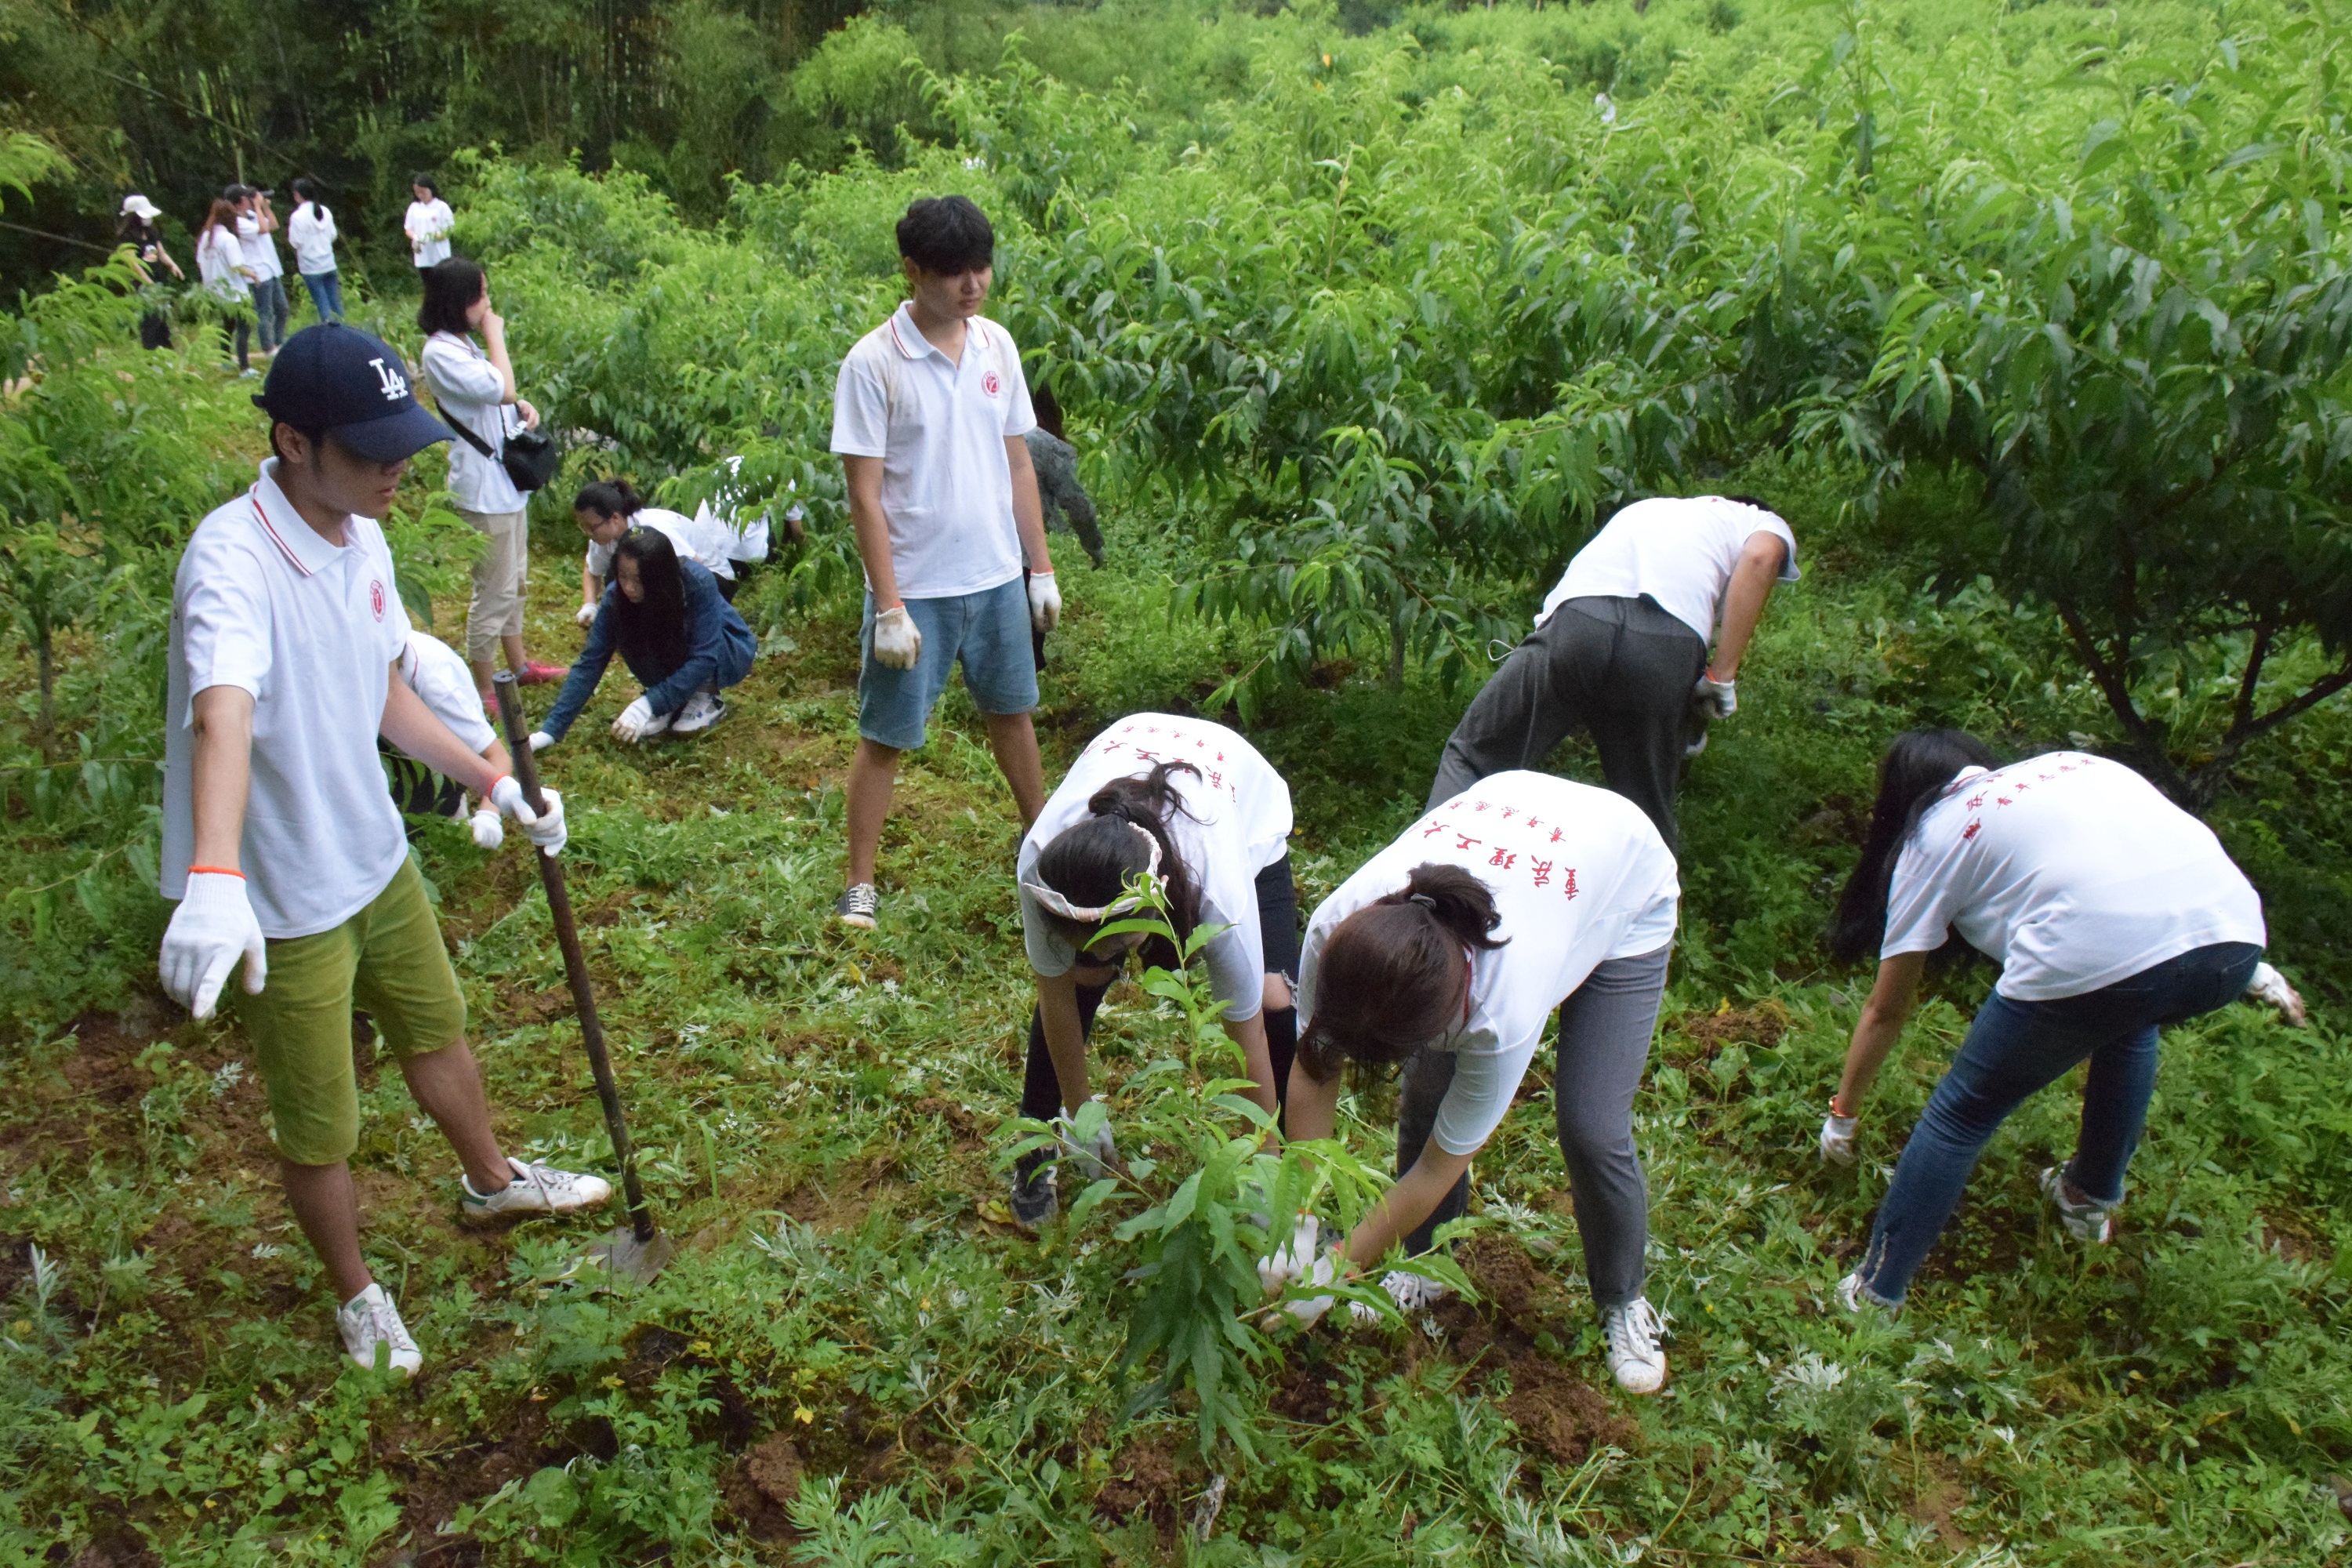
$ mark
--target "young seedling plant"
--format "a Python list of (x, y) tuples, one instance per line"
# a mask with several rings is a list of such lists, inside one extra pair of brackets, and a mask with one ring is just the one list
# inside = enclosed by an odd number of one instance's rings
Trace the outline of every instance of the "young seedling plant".
[[(1145, 901), (1136, 916), (1105, 925), (1103, 937), (1137, 932), (1168, 942), (1181, 958), (1179, 971), (1147, 965), (1139, 984), (1176, 1028), (1170, 1047), (1127, 1081), (1125, 1121), (1115, 1130), (1131, 1147), (1157, 1153), (1108, 1163), (1068, 1206), (1073, 1233), (1108, 1214), (1124, 1214), (1110, 1235), (1130, 1251), (1126, 1339), (1118, 1367), (1125, 1397), (1120, 1418), (1129, 1420), (1191, 1391), (1202, 1458), (1215, 1470), (1221, 1439), (1254, 1464), (1244, 1381), (1274, 1357), (1279, 1337), (1297, 1324), (1283, 1303), (1328, 1294), (1335, 1312), (1402, 1322), (1402, 1312), (1371, 1273), (1322, 1286), (1296, 1282), (1271, 1297), (1261, 1280), (1260, 1262), (1301, 1240), (1310, 1214), (1338, 1221), (1322, 1234), (1346, 1236), (1385, 1192), (1391, 1178), (1352, 1151), (1343, 1138), (1284, 1142), (1274, 1116), (1245, 1095), (1252, 1080), (1232, 1074), (1240, 1051), (1220, 1026), (1221, 1005), (1198, 954), (1223, 928), (1204, 924), (1180, 940), (1170, 922), (1163, 887), (1155, 878), (1136, 877), (1129, 887)], [(1000, 1163), (1005, 1166), (1035, 1151), (1055, 1151), (1071, 1165), (1110, 1123), (1110, 1107), (1099, 1097), (1053, 1123), (1021, 1118)], [(1462, 1268), (1441, 1250), (1409, 1259), (1391, 1255), (1385, 1265), (1474, 1294)], [(1139, 1387), (1132, 1380), (1157, 1366)]]

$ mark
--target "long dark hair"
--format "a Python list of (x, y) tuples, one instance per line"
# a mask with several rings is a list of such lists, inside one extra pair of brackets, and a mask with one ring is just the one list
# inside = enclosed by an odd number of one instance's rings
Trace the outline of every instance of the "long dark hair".
[(645, 503), (625, 479), (616, 478), (586, 483), (578, 492), (573, 504), (574, 511), (589, 510), (606, 518), (631, 518), (642, 510)]
[[(615, 545), (613, 600), (616, 639), (625, 660), (646, 662), (674, 671), (684, 665), (691, 644), (683, 589), (683, 572), (670, 540), (657, 530), (634, 529)], [(635, 561), (644, 596), (634, 602), (618, 588), (619, 563), (624, 559)]]
[[(1142, 828), (1159, 845), (1160, 864), (1158, 875), (1168, 906), (1169, 922), (1180, 941), (1189, 938), (1200, 921), (1200, 892), (1196, 877), (1176, 848), (1171, 829), (1177, 816), (1190, 816), (1171, 781), (1179, 771), (1201, 778), (1200, 770), (1187, 762), (1157, 763), (1146, 775), (1111, 780), (1088, 799), (1089, 817), (1062, 831), (1041, 850), (1035, 869), (1039, 879), (1078, 907), (1100, 908), (1118, 900), (1130, 878), (1147, 871), (1150, 856), (1129, 825)], [(1181, 957), (1164, 938), (1153, 937), (1141, 948), (1144, 963), (1173, 970)], [(1082, 949), (1094, 939), (1095, 927), (1048, 914), (1048, 918), (1075, 946)]]
[(126, 213), (122, 215), (118, 233), (118, 243), (130, 245), (142, 249), (159, 241), (159, 232), (152, 222), (134, 213)]
[(205, 221), (199, 234), (207, 233), (215, 228), (226, 227), (233, 237), (236, 233), (237, 216), (235, 204), (226, 199), (217, 197), (213, 200)]
[(1487, 883), (1460, 866), (1426, 862), (1411, 871), (1405, 887), (1349, 915), (1327, 939), (1318, 960), (1312, 1019), (1298, 1044), (1298, 1060), (1317, 1082), (1328, 1082), (1346, 1063), (1382, 1064), (1401, 1061), (1461, 1021), (1467, 980), (1463, 950), (1494, 951), (1508, 942), (1492, 935), (1501, 918)]
[(316, 186), (307, 176), (298, 176), (291, 182), (291, 186), (299, 205), (307, 205), (314, 208), (317, 215), (321, 218), (331, 217), (330, 212), (318, 201)]
[(1884, 942), (1891, 880), (1900, 854), (1926, 811), (1942, 798), (1957, 775), (1967, 767), (1998, 768), (2000, 763), (1986, 743), (1959, 729), (1937, 728), (1906, 731), (1891, 741), (1880, 762), (1878, 789), (1861, 858), (1844, 887), (1832, 924), (1829, 945), (1832, 955), (1842, 963), (1853, 963), (1875, 951)]
[(444, 331), (464, 338), (470, 331), (466, 313), (486, 290), (486, 273), (479, 264), (468, 258), (453, 255), (422, 270), (423, 295), (418, 314), (419, 328), (428, 335)]

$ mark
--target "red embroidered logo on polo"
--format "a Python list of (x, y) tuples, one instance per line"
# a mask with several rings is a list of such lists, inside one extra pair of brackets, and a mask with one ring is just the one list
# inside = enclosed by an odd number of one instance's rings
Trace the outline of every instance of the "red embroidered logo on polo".
[(991, 371), (984, 374), (982, 380), (982, 388), (986, 395), (992, 399), (999, 396), (1003, 388), (1003, 383), (997, 373)]
[(380, 579), (372, 581), (370, 591), (370, 602), (375, 619), (382, 622), (386, 607), (386, 595), (383, 584)]

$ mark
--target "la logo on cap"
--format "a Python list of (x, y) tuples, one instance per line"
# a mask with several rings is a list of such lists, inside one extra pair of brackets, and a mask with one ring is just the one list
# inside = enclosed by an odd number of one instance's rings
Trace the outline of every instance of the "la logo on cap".
[(409, 391), (409, 383), (398, 368), (387, 365), (380, 356), (367, 362), (378, 374), (381, 389), (386, 401), (396, 402), (405, 397)]

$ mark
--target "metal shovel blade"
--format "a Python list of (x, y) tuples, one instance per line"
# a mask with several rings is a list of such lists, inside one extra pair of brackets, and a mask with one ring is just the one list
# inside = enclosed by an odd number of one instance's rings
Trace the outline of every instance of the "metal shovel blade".
[(584, 1260), (606, 1269), (610, 1276), (646, 1284), (655, 1278), (675, 1256), (676, 1245), (671, 1237), (658, 1231), (642, 1239), (632, 1227), (625, 1226), (614, 1230), (607, 1238), (592, 1248)]

